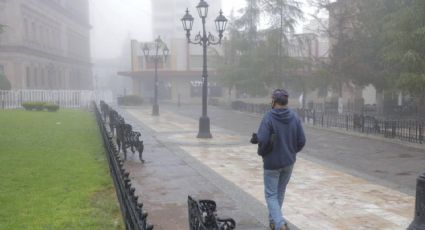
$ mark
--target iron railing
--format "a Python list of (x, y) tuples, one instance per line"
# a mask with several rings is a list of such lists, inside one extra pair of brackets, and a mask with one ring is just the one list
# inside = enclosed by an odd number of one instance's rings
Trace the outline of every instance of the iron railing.
[(361, 114), (344, 114), (332, 113), (318, 112), (314, 110), (303, 110), (299, 109), (298, 113), (301, 119), (305, 122), (316, 126), (330, 128), (338, 128), (367, 134), (378, 135), (388, 138), (400, 139), (398, 140), (414, 143), (423, 144), (425, 140), (424, 138), (425, 130), (425, 121), (409, 119), (410, 120), (400, 120), (380, 118)]
[[(147, 214), (143, 212), (141, 203), (138, 203), (138, 198), (135, 194), (135, 190), (131, 185), (128, 173), (123, 170), (123, 162), (119, 157), (119, 150), (121, 146), (125, 155), (126, 148), (130, 147), (134, 152), (133, 148), (137, 149), (139, 152), (143, 152), (143, 142), (139, 142), (140, 133), (132, 131), (132, 126), (125, 123), (124, 119), (118, 112), (102, 101), (100, 103), (101, 113), (96, 106), (96, 114), (108, 154), (108, 161), (110, 162), (111, 174), (113, 178), (118, 197), (120, 202), (120, 206), (127, 229), (152, 229), (154, 228), (146, 223)], [(189, 225), (189, 230), (233, 230), (236, 226), (236, 222), (230, 218), (221, 218), (217, 217), (216, 204), (214, 200), (196, 200), (189, 196), (188, 201)], [(116, 136), (116, 141), (118, 146), (118, 150), (113, 141), (113, 136)], [(106, 126), (108, 120), (110, 132), (107, 131)], [(140, 159), (143, 161), (140, 155)]]
[(112, 135), (107, 131), (105, 122), (102, 118), (102, 116), (96, 104), (94, 104), (95, 112), (98, 124), (103, 140), (111, 175), (113, 179), (114, 184), (124, 222), (127, 230), (152, 230), (153, 226), (147, 223), (147, 218), (148, 214), (143, 211), (143, 203), (138, 202), (138, 197), (135, 193), (135, 188), (132, 186), (128, 171), (127, 173), (123, 166), (123, 162), (119, 156), (119, 152), (113, 140)]
[[(356, 132), (382, 136), (386, 138), (393, 138), (408, 142), (422, 144), (425, 142), (425, 121), (417, 119), (391, 119), (356, 113), (346, 113), (340, 114), (337, 112), (324, 112), (312, 109), (297, 109), (297, 113), (304, 122), (314, 126), (330, 128), (338, 128)], [(247, 112), (263, 114), (271, 109), (270, 105), (264, 104), (259, 104), (247, 103), (240, 101), (236, 101), (232, 103), (232, 109)]]

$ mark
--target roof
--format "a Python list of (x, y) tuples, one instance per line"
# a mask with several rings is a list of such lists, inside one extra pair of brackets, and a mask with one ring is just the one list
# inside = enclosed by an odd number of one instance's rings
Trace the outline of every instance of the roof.
[[(158, 70), (158, 74), (162, 77), (179, 78), (188, 78), (186, 77), (193, 78), (201, 78), (202, 75), (202, 71), (178, 71), (162, 70)], [(118, 75), (122, 76), (133, 77), (146, 78), (150, 78), (154, 76), (154, 70), (146, 70), (144, 71), (139, 71), (133, 72), (129, 71), (125, 72), (118, 72)], [(214, 77), (217, 75), (215, 71), (209, 71), (209, 76)]]

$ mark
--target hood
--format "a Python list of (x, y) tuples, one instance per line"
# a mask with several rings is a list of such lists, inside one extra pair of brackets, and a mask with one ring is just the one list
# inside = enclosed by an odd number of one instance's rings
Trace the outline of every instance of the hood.
[(289, 123), (293, 118), (294, 120), (295, 116), (293, 112), (289, 109), (285, 108), (287, 109), (273, 109), (271, 110), (272, 118), (276, 120), (285, 123)]

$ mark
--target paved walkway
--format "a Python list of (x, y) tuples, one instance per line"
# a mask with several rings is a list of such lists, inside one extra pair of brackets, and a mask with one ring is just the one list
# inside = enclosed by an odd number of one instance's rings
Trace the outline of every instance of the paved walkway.
[[(168, 205), (175, 203), (175, 213), (171, 208), (168, 214), (180, 220), (184, 219), (186, 214), (177, 211), (182, 209), (188, 191), (207, 196), (212, 196), (229, 203), (217, 203), (224, 214), (229, 214), (241, 223), (237, 229), (262, 229), (266, 221), (262, 179), (261, 160), (256, 154), (255, 146), (247, 144), (247, 139), (236, 132), (213, 126), (212, 131), (215, 138), (211, 140), (200, 140), (195, 138), (198, 124), (196, 119), (162, 110), (160, 118), (150, 117), (150, 108), (126, 110), (137, 120), (132, 120), (133, 123), (143, 124), (142, 128), (152, 130), (159, 143), (154, 143), (147, 136), (146, 157), (148, 161), (145, 165), (141, 165), (135, 160), (126, 164), (140, 187), (143, 200), (149, 201), (147, 208), (152, 216), (151, 221), (158, 224), (161, 217), (155, 217), (158, 201), (168, 201)], [(405, 229), (413, 218), (414, 202), (413, 197), (341, 171), (309, 160), (301, 154), (295, 168), (294, 174), (288, 189), (284, 211), (289, 221), (301, 229)], [(152, 144), (160, 145), (169, 151), (166, 155), (160, 146), (151, 151)], [(198, 173), (204, 177), (196, 179), (190, 176)], [(174, 177), (174, 182), (170, 183), (169, 179)], [(181, 226), (174, 229), (187, 229)], [(170, 167), (165, 163), (170, 161)], [(158, 229), (173, 229), (164, 227)]]
[(141, 164), (137, 156), (130, 154), (128, 159), (125, 163), (125, 167), (129, 172), (137, 194), (144, 203), (144, 208), (149, 213), (148, 221), (154, 225), (156, 230), (188, 230), (188, 223), (187, 196), (190, 195), (200, 199), (214, 199), (217, 203), (219, 217), (233, 217), (237, 222), (237, 229), (256, 230), (263, 230), (267, 229), (265, 206), (256, 199), (219, 175), (196, 159), (179, 148), (176, 144), (163, 139), (162, 133), (168, 135), (180, 132), (189, 132), (183, 127), (169, 127), (159, 124), (154, 126), (150, 123), (145, 124), (141, 122), (147, 118), (152, 119), (149, 110), (141, 112), (145, 115), (140, 116), (136, 115), (137, 119), (124, 111), (120, 111), (128, 123), (132, 124), (134, 129), (141, 131), (145, 146), (144, 157), (145, 163)]
[[(425, 169), (425, 145), (420, 149), (395, 143), (391, 143), (391, 138), (384, 141), (377, 140), (366, 136), (350, 135), (322, 129), (306, 127), (307, 140), (307, 146), (300, 155), (305, 158), (320, 164), (364, 179), (411, 195), (415, 194), (416, 179)], [(245, 140), (249, 140), (251, 133), (257, 130), (261, 119), (260, 115), (244, 113), (210, 106), (208, 111), (213, 125), (235, 132)], [(161, 106), (162, 108), (172, 111), (185, 117), (190, 117), (196, 120), (199, 118), (200, 110), (200, 106), (194, 106), (186, 105), (178, 108), (174, 105)]]

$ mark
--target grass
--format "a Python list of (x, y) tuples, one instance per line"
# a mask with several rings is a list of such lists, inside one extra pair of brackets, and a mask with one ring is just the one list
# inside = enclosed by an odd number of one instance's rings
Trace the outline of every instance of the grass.
[(56, 113), (44, 112), (16, 111), (0, 111), (0, 229), (122, 229), (122, 222), (112, 180), (109, 175), (107, 162), (98, 129), (93, 114), (86, 112), (74, 110), (62, 110)]

